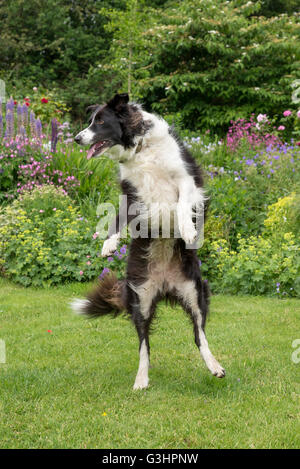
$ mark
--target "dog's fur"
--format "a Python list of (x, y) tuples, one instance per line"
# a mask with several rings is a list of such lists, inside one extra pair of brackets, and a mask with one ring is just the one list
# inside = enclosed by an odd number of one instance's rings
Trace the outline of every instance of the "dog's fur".
[[(200, 169), (165, 121), (157, 116), (144, 111), (140, 105), (129, 103), (128, 94), (116, 95), (107, 105), (93, 107), (90, 126), (78, 134), (75, 139), (80, 144), (92, 144), (88, 157), (96, 156), (106, 151), (120, 163), (121, 188), (127, 199), (109, 233), (108, 239), (104, 242), (102, 256), (108, 256), (116, 250), (123, 226), (128, 222), (134, 222), (135, 216), (130, 214), (130, 204), (137, 202), (148, 208), (153, 204), (157, 206), (160, 221), (170, 208), (174, 206), (173, 215), (177, 220), (181, 238), (169, 237), (150, 238), (137, 237), (132, 240), (129, 253), (126, 278), (120, 281), (112, 274), (107, 274), (98, 284), (85, 300), (74, 300), (73, 307), (77, 312), (91, 317), (128, 312), (136, 328), (140, 344), (140, 362), (135, 382), (134, 389), (141, 389), (148, 386), (148, 374), (150, 350), (149, 341), (149, 333), (151, 322), (154, 316), (157, 303), (164, 297), (180, 303), (192, 320), (196, 344), (208, 368), (212, 374), (220, 378), (225, 377), (225, 371), (210, 352), (204, 331), (209, 302), (209, 293), (208, 284), (202, 280), (196, 250), (187, 248), (197, 237), (193, 216), (193, 209), (197, 204), (204, 205), (203, 177)], [(150, 224), (155, 225), (154, 217)]]

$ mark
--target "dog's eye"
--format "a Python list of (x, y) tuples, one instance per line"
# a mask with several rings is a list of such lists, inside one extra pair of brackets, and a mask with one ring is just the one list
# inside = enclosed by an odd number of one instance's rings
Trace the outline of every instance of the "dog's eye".
[(104, 124), (104, 121), (102, 120), (97, 120), (97, 122), (96, 120), (97, 124), (102, 125)]

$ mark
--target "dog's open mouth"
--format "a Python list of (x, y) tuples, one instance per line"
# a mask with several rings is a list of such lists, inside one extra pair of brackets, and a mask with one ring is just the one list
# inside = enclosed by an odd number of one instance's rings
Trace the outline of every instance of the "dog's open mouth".
[(91, 146), (87, 153), (87, 158), (88, 160), (94, 157), (101, 155), (105, 150), (111, 146), (111, 143), (107, 140), (102, 140), (104, 141), (99, 141)]

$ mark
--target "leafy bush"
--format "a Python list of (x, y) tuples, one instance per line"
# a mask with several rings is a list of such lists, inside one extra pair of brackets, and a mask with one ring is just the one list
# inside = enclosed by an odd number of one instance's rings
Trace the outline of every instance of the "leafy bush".
[(83, 218), (71, 200), (62, 189), (51, 186), (44, 186), (24, 195), (0, 211), (0, 263), (3, 274), (17, 282), (25, 285), (44, 286), (74, 280), (80, 281), (93, 279), (101, 273), (105, 267), (121, 272), (123, 268), (119, 251), (110, 260), (103, 260), (100, 256), (101, 246), (88, 220)]
[(284, 296), (300, 296), (300, 247), (292, 233), (284, 233), (280, 238), (274, 237), (252, 236), (246, 239), (239, 237), (237, 251), (231, 250), (228, 244), (225, 240), (214, 241), (211, 246), (210, 263), (208, 273), (213, 291), (232, 294), (248, 294), (263, 295), (261, 294)]
[(291, 232), (296, 236), (300, 233), (300, 195), (293, 192), (288, 196), (281, 198), (275, 203), (268, 207), (267, 217), (264, 222), (265, 227), (267, 232), (271, 232), (275, 236), (282, 233)]
[(68, 111), (70, 110), (65, 103), (59, 96), (59, 92), (54, 88), (50, 91), (46, 89), (41, 89), (34, 86), (33, 93), (29, 102), (31, 107), (35, 114), (39, 117), (42, 122), (47, 124), (54, 118), (62, 119), (62, 118), (66, 119)]
[(259, 150), (254, 150), (248, 145), (239, 145), (235, 152), (231, 152), (225, 143), (217, 144), (210, 147), (207, 144), (203, 145), (203, 141), (199, 136), (199, 140), (195, 138), (191, 146), (191, 151), (207, 173), (206, 181), (207, 192), (210, 197), (210, 210), (216, 214), (221, 214), (225, 217), (228, 228), (228, 237), (232, 248), (237, 248), (237, 235), (240, 234), (245, 237), (261, 233), (264, 228), (264, 220), (267, 214), (268, 205), (275, 203), (278, 198), (286, 195), (293, 189), (298, 193), (300, 186), (300, 148), (292, 143), (266, 147)]
[(259, 16), (259, 3), (240, 1), (186, 0), (163, 10), (152, 27), (148, 27), (142, 38), (147, 46), (147, 55), (142, 54), (135, 62), (136, 95), (141, 97), (146, 104), (160, 113), (171, 114), (181, 112), (184, 126), (190, 128), (201, 128), (224, 132), (231, 120), (248, 117), (252, 112), (265, 113), (271, 116), (279, 115), (282, 108), (287, 109), (291, 106), (292, 84), (297, 77), (297, 71), (299, 60), (299, 44), (296, 39), (298, 32), (298, 16), (282, 15), (270, 18)]
[(77, 190), (70, 192), (86, 217), (95, 218), (97, 205), (100, 203), (109, 201), (116, 205), (118, 202), (118, 197), (119, 191), (117, 179), (117, 165), (105, 154), (101, 157), (90, 160), (86, 159), (86, 151), (77, 145), (71, 144), (67, 145), (58, 145), (57, 150), (52, 156), (49, 169), (53, 172), (58, 171), (73, 176), (78, 183)]
[(55, 168), (52, 162), (53, 158), (53, 154), (49, 152), (48, 146), (43, 143), (43, 140), (39, 141), (27, 138), (23, 139), (17, 137), (9, 141), (0, 142), (0, 203), (4, 201), (9, 201), (24, 191), (31, 190), (35, 187), (47, 184), (55, 185), (57, 187), (62, 187), (69, 195), (74, 196), (77, 192), (76, 190), (81, 183), (62, 166), (62, 169)]

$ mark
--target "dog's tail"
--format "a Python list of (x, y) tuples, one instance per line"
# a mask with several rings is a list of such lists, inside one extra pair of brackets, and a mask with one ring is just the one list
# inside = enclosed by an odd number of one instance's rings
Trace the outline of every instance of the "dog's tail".
[(75, 299), (71, 304), (72, 309), (76, 313), (90, 318), (94, 318), (106, 315), (116, 316), (124, 311), (125, 311), (125, 297), (124, 292), (125, 288), (125, 280), (120, 280), (112, 273), (106, 275), (103, 279), (99, 280), (97, 284), (92, 291), (88, 294), (86, 299)]

